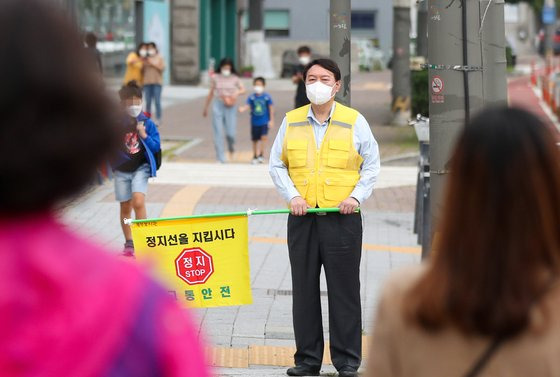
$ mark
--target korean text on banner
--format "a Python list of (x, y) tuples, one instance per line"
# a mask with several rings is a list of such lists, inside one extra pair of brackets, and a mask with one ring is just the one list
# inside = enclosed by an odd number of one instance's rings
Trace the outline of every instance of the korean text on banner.
[(246, 216), (235, 217), (203, 218), (132, 223), (131, 227), (136, 255), (141, 260), (147, 260), (172, 294), (179, 301), (191, 307), (197, 308), (252, 304), (248, 250), (248, 221)]

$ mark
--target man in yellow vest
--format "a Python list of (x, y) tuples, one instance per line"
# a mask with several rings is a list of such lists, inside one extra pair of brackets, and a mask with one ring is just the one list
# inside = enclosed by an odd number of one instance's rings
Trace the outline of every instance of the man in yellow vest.
[[(288, 369), (287, 374), (293, 376), (318, 376), (322, 365), (324, 344), (321, 309), (320, 286), (321, 267), (324, 267), (328, 290), (330, 343), (331, 358), (341, 377), (357, 376), (361, 361), (361, 338), (362, 330), (359, 271), (362, 241), (362, 216), (355, 211), (371, 194), (380, 168), (378, 146), (364, 117), (355, 110), (334, 101), (334, 97), (341, 87), (341, 73), (335, 62), (329, 59), (317, 59), (306, 65), (303, 75), (310, 104), (288, 112), (278, 132), (270, 157), (270, 174), (279, 192), (289, 203), (291, 211), (288, 220), (288, 245), (293, 287), (293, 319), (296, 344), (295, 367)], [(338, 207), (341, 213), (329, 213), (307, 214), (307, 208), (327, 208)]]

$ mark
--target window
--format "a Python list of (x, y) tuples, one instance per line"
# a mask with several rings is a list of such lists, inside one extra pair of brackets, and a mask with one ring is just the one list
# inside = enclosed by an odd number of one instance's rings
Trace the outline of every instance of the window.
[(351, 28), (355, 30), (374, 30), (376, 25), (376, 11), (355, 11), (357, 12), (352, 12), (351, 17)]
[(264, 22), (265, 36), (270, 37), (272, 36), (285, 37), (289, 36), (290, 24), (290, 16), (288, 10), (266, 10), (264, 16)]
[[(265, 37), (288, 37), (290, 33), (290, 15), (288, 10), (265, 10), (264, 15), (263, 26), (265, 30)], [(247, 30), (249, 24), (248, 17), (248, 11), (245, 11), (242, 20), (242, 25), (244, 30)]]

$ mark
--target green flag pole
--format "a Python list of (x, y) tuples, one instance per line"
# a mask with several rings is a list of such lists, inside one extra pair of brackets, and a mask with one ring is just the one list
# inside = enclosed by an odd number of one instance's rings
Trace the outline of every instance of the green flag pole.
[[(144, 219), (135, 220), (131, 219), (124, 219), (124, 223), (129, 225), (131, 224), (146, 223), (151, 222), (166, 221), (183, 220), (187, 219), (208, 218), (229, 217), (233, 217), (257, 215), (290, 214), (290, 209), (286, 208), (287, 209), (259, 210), (251, 210), (236, 212), (205, 214), (191, 215), (187, 216), (173, 217), (162, 218)], [(306, 213), (327, 213), (340, 212), (340, 208), (308, 208)], [(360, 213), (360, 208), (357, 208), (355, 212)]]

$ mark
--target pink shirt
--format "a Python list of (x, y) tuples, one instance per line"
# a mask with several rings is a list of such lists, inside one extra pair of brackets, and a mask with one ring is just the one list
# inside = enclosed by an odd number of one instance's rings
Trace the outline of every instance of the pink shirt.
[(49, 214), (35, 214), (27, 218), (0, 219), (0, 335), (0, 370), (3, 376), (133, 376), (145, 375), (150, 370), (154, 375), (175, 377), (184, 376), (209, 377), (197, 333), (186, 312), (178, 306), (165, 290), (150, 279), (135, 262), (113, 256), (98, 247), (75, 236)]
[(214, 95), (218, 97), (235, 96), (241, 88), (241, 82), (238, 76), (232, 73), (230, 76), (224, 76), (220, 74), (217, 74), (213, 77), (212, 82), (214, 86)]

